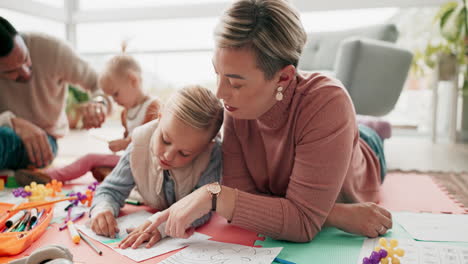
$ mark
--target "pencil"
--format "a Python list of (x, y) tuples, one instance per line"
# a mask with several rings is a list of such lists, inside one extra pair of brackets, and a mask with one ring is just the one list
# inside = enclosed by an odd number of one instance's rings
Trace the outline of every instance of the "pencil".
[(78, 233), (82, 240), (86, 242), (85, 243), (89, 245), (98, 255), (102, 255), (102, 251), (97, 248), (89, 239), (84, 236), (80, 230), (78, 230)]
[(52, 204), (59, 202), (70, 200), (75, 200), (78, 198), (75, 196), (71, 197), (69, 197), (55, 200), (51, 201), (39, 202), (27, 205), (23, 205), (16, 208), (12, 208), (7, 211), (8, 213), (11, 212), (20, 210), (27, 209), (44, 206)]

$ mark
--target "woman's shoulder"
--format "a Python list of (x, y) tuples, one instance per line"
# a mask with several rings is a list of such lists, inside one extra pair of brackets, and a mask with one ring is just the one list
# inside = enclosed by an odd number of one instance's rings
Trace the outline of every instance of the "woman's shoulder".
[(317, 72), (304, 72), (300, 71), (297, 76), (298, 82), (296, 89), (296, 93), (307, 98), (311, 95), (316, 95), (321, 94), (331, 96), (346, 96), (347, 92), (343, 84), (337, 79), (332, 76), (325, 73)]
[(304, 126), (313, 126), (318, 122), (322, 123), (335, 122), (340, 122), (340, 120), (352, 119), (355, 114), (355, 110), (350, 97), (343, 85), (340, 81), (330, 76), (320, 73), (301, 73), (298, 76), (298, 84), (296, 88), (296, 92), (293, 99), (294, 111), (297, 116), (297, 122), (303, 123)]
[(303, 108), (320, 108), (330, 103), (338, 101), (352, 107), (351, 99), (347, 91), (341, 82), (333, 77), (322, 73), (314, 73), (301, 72), (297, 75), (298, 81), (295, 93), (293, 100), (293, 104), (298, 104), (298, 107)]

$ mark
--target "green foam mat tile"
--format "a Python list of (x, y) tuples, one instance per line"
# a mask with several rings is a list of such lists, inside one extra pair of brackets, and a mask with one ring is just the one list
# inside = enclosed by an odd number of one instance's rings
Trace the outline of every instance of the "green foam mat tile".
[[(278, 257), (298, 264), (306, 263), (335, 264), (354, 264), (358, 263), (359, 254), (365, 237), (350, 234), (335, 228), (324, 228), (311, 242), (305, 243), (298, 243), (276, 240), (266, 237), (264, 241), (259, 240), (254, 244), (264, 247), (284, 247)], [(398, 224), (394, 222), (394, 228), (383, 237), (401, 239), (411, 239), (411, 236)]]

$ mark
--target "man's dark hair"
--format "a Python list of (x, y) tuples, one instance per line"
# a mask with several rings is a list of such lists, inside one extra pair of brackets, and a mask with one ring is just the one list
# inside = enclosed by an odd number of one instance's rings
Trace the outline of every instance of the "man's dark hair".
[(17, 32), (15, 28), (9, 23), (9, 21), (4, 18), (0, 16), (0, 57), (3, 57), (8, 55), (12, 50), (14, 46), (14, 37), (16, 36)]

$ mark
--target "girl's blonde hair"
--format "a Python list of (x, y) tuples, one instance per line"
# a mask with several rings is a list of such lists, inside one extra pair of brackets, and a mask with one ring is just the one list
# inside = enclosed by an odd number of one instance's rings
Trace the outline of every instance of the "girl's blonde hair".
[(132, 73), (141, 78), (142, 71), (139, 63), (131, 56), (126, 53), (127, 46), (127, 42), (123, 41), (121, 45), (121, 54), (117, 55), (113, 57), (107, 62), (104, 70), (102, 74), (103, 78), (114, 77), (125, 77), (128, 73)]
[(223, 122), (223, 106), (219, 99), (207, 88), (197, 85), (190, 85), (184, 87), (176, 92), (168, 101), (164, 107), (164, 110), (173, 114), (185, 123), (195, 128), (210, 131), (213, 139), (216, 136)]
[(300, 20), (299, 14), (295, 8), (286, 0), (238, 0), (231, 5), (225, 12), (221, 18), (215, 30), (215, 37), (216, 45), (221, 48), (251, 48), (256, 54), (258, 68), (263, 71), (266, 79), (270, 80), (279, 70), (288, 65), (292, 65), (297, 66), (303, 47), (306, 43), (307, 37)]

